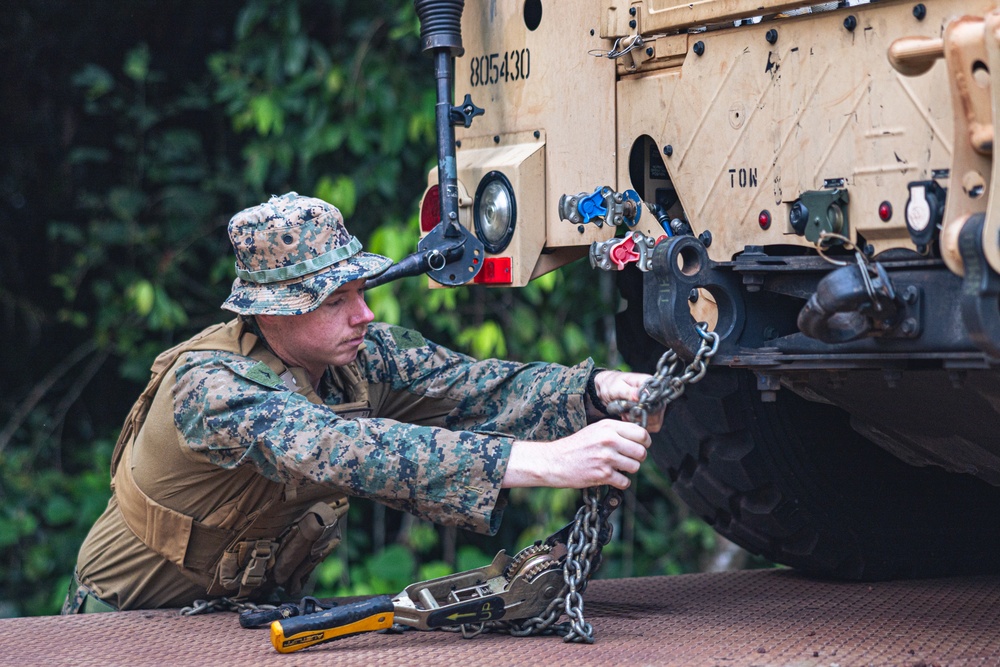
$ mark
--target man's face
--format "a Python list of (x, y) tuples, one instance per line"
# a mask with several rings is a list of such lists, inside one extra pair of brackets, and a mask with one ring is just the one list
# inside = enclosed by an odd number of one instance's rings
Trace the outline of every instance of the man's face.
[(318, 308), (305, 314), (289, 316), (258, 315), (257, 320), (270, 346), (287, 364), (303, 367), (316, 381), (328, 365), (342, 366), (353, 362), (363, 344), (368, 325), (375, 317), (364, 301), (364, 278), (343, 285), (330, 295)]

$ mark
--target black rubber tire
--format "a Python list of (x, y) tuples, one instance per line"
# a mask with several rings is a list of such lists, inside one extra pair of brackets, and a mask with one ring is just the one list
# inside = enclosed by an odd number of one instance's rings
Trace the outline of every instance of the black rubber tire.
[(670, 408), (663, 430), (653, 438), (652, 459), (670, 475), (676, 493), (720, 534), (765, 559), (814, 574), (849, 580), (872, 580), (994, 573), (1000, 570), (1000, 489), (970, 476), (949, 473), (937, 467), (910, 467), (850, 429), (848, 415), (834, 406), (807, 401), (785, 389), (778, 391), (776, 403), (762, 403), (750, 372), (714, 366), (699, 384), (689, 386), (684, 396)]

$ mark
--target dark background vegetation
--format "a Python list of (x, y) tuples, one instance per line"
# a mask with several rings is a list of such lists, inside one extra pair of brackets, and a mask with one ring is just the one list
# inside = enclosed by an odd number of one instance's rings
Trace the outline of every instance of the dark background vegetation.
[[(108, 459), (122, 420), (145, 381), (154, 354), (227, 315), (219, 309), (233, 277), (233, 259), (224, 228), (232, 213), (290, 189), (337, 204), (367, 248), (399, 259), (416, 246), (416, 208), (434, 158), (432, 62), (418, 47), (419, 27), (410, 0), (212, 0), (10, 0), (0, 28), (0, 395), (0, 616), (58, 613), (82, 538), (109, 498)], [(588, 356), (607, 366), (619, 365), (609, 321), (617, 303), (609, 279), (579, 262), (517, 290), (456, 289), (428, 291), (419, 277), (369, 291), (370, 303), (378, 318), (417, 328), (436, 341), (478, 356), (573, 363)], [(412, 581), (485, 564), (499, 548), (518, 549), (569, 521), (579, 498), (575, 491), (539, 490), (515, 492), (500, 535), (490, 539), (430, 525), (365, 502), (353, 506), (347, 546), (318, 569), (317, 595), (397, 591)], [(694, 571), (725, 545), (674, 501), (667, 480), (649, 463), (638, 476), (600, 574), (607, 577)]]

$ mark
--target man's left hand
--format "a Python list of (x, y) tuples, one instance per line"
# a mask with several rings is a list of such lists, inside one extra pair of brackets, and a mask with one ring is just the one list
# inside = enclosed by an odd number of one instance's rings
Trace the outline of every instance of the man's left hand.
[[(640, 388), (653, 376), (643, 373), (626, 372), (610, 370), (600, 372), (594, 376), (594, 386), (599, 398), (606, 405), (615, 400), (624, 400), (638, 403)], [(647, 427), (648, 432), (658, 432), (662, 426), (666, 405), (648, 414)]]

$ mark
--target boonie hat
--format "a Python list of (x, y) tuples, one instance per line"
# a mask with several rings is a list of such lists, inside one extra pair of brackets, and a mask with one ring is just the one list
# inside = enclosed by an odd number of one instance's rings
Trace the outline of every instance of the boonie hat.
[(378, 275), (392, 264), (392, 260), (383, 256), (362, 251), (361, 241), (347, 232), (340, 210), (321, 199), (301, 196), (293, 191), (280, 196), (272, 196), (266, 203), (248, 208), (233, 216), (227, 229), (236, 255), (236, 277), (229, 297), (221, 307), (240, 314), (296, 315), (312, 311), (340, 286), (351, 281)]

